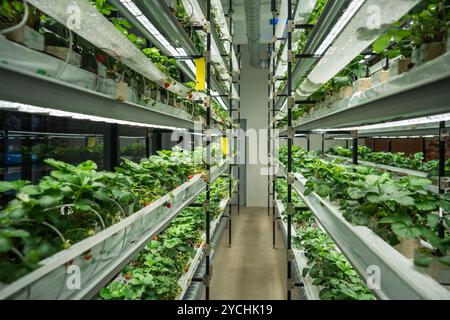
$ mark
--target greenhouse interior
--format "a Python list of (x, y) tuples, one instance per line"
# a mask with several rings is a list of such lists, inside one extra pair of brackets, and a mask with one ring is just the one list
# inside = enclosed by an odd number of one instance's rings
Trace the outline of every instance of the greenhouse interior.
[(299, 300), (450, 300), (450, 111), (450, 0), (0, 0), (0, 300)]

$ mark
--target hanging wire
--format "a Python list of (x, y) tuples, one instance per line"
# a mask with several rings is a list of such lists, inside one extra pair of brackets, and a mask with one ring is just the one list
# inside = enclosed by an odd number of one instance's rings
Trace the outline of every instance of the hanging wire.
[(57, 72), (55, 76), (55, 79), (59, 79), (62, 75), (66, 69), (68, 65), (72, 55), (73, 47), (73, 32), (69, 29), (67, 29), (68, 33), (69, 41), (69, 49), (64, 63), (62, 66)]

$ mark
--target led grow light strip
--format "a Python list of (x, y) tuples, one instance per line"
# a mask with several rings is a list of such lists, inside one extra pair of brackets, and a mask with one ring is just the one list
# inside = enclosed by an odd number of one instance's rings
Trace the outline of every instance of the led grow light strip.
[(288, 11), (288, 0), (282, 0), (280, 7), (280, 14), (278, 18), (278, 22), (276, 28), (275, 37), (275, 52), (277, 55), (280, 47), (281, 47), (282, 41), (280, 41), (276, 40), (282, 38), (284, 34), (286, 29), (288, 16), (287, 17)]
[[(207, 20), (204, 15), (202, 10), (197, 0), (181, 0), (183, 5), (190, 20), (193, 25), (199, 25), (201, 26), (206, 24)], [(222, 56), (214, 37), (211, 37), (211, 59), (215, 68), (216, 68), (217, 72), (222, 78), (223, 80), (227, 81), (230, 77), (228, 69), (222, 58)], [(206, 45), (206, 37), (203, 31), (196, 31), (203, 43), (203, 45)]]
[[(172, 46), (169, 42), (148, 19), (136, 5), (132, 0), (119, 0), (122, 4), (150, 33), (160, 42), (161, 46), (165, 48), (172, 56), (177, 57), (184, 57), (188, 56), (187, 52), (182, 48), (176, 48)], [(196, 71), (195, 66), (191, 60), (185, 62), (194, 75)]]
[(352, 127), (348, 128), (330, 129), (326, 129), (314, 130), (315, 132), (338, 131), (352, 131), (371, 130), (393, 128), (405, 126), (411, 126), (424, 124), (437, 123), (443, 121), (450, 121), (450, 112), (445, 114), (430, 116), (422, 117), (413, 119), (403, 120), (393, 122), (383, 123), (371, 125)]
[[(394, 23), (400, 19), (414, 7), (421, 0), (402, 0), (393, 2), (388, 0), (364, 0), (362, 6), (358, 6), (360, 0), (354, 0), (355, 4), (349, 12), (354, 13), (353, 17), (348, 14), (343, 16), (341, 21), (348, 22), (344, 29), (340, 26), (335, 29), (342, 30), (313, 70), (301, 85), (296, 92), (297, 100), (305, 100), (315, 92), (325, 83), (333, 77), (354, 59), (356, 55), (363, 51), (370, 45)], [(328, 40), (317, 53), (321, 53), (330, 41)], [(372, 20), (378, 20), (376, 26)]]
[(90, 121), (99, 122), (111, 123), (130, 126), (151, 128), (173, 130), (178, 130), (178, 128), (168, 126), (164, 126), (121, 120), (103, 117), (88, 115), (77, 113), (58, 110), (47, 108), (40, 107), (19, 103), (0, 100), (0, 110), (11, 111), (15, 111), (27, 113), (47, 115), (57, 117), (71, 118), (79, 120), (86, 120)]
[(233, 68), (233, 72), (237, 74), (239, 73), (239, 67), (236, 55), (235, 54), (234, 48), (232, 48), (230, 53), (230, 43), (232, 40), (230, 29), (232, 32), (233, 25), (232, 27), (231, 25), (229, 30), (227, 23), (225, 18), (224, 11), (220, 0), (211, 0), (212, 7), (214, 11), (216, 17), (218, 21), (219, 28), (222, 34), (224, 39), (228, 44), (224, 44), (225, 51), (229, 55), (231, 55)]
[[(317, 0), (309, 0), (307, 1), (299, 1), (295, 15), (294, 20), (296, 24), (306, 24), (308, 21), (317, 3)], [(288, 47), (285, 44), (281, 57), (280, 61), (277, 66), (276, 75), (278, 77), (283, 77), (287, 70)], [(302, 33), (306, 31), (303, 29), (296, 29), (293, 33), (293, 46), (292, 51), (294, 52), (297, 50)], [(283, 82), (277, 81), (275, 86), (277, 91)], [(273, 64), (272, 58), (270, 63)]]
[(322, 55), (330, 46), (350, 20), (356, 13), (360, 9), (364, 2), (364, 0), (353, 0), (349, 6), (341, 17), (332, 29), (328, 35), (317, 50), (316, 53), (318, 55)]
[[(201, 100), (205, 98), (205, 94), (201, 93), (192, 93), (192, 90), (168, 76), (149, 60), (147, 56), (136, 47), (106, 18), (88, 1), (84, 0), (59, 1), (41, 0), (26, 0), (31, 4), (40, 10), (75, 32), (81, 37), (85, 39), (108, 54), (118, 58), (121, 62), (140, 74), (162, 87), (166, 87), (169, 82), (167, 90), (185, 98), (190, 97), (194, 100)], [(77, 11), (79, 18), (78, 24), (74, 21), (73, 10), (68, 10), (68, 3)], [(145, 24), (149, 28), (153, 27), (141, 17), (141, 22)]]

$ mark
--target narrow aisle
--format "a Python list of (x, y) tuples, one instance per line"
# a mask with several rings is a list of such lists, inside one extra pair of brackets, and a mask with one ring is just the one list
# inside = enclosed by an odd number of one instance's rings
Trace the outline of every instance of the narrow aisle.
[(272, 216), (268, 216), (266, 208), (242, 208), (239, 216), (233, 212), (232, 239), (232, 247), (228, 249), (228, 232), (226, 231), (218, 246), (216, 256), (214, 260), (214, 267), (211, 285), (211, 300), (247, 300), (251, 299), (266, 300), (285, 300), (286, 292), (286, 250), (277, 226), (276, 249), (272, 249)]

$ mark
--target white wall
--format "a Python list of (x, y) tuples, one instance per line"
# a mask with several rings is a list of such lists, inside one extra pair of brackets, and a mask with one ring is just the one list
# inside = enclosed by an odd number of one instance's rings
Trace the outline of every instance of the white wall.
[[(247, 129), (267, 129), (268, 123), (268, 95), (268, 69), (258, 69), (252, 68), (249, 64), (249, 55), (247, 50), (247, 46), (241, 46), (242, 54), (241, 87), (241, 117), (247, 120)], [(261, 170), (268, 167), (261, 162), (258, 164), (246, 164), (246, 178), (247, 206), (252, 207), (266, 207), (268, 194), (267, 189), (268, 184), (267, 175), (261, 174)], [(311, 150), (321, 150), (322, 144), (321, 135), (311, 135)], [(325, 151), (335, 145), (345, 145), (345, 141), (339, 140), (331, 141), (329, 140), (325, 142)], [(267, 141), (262, 141), (258, 147), (260, 154), (267, 154)], [(294, 144), (302, 147), (306, 149), (306, 139), (295, 139)], [(280, 142), (280, 146), (284, 144), (285, 138)], [(246, 154), (247, 163), (250, 155)], [(247, 154), (249, 147), (247, 138)], [(267, 49), (262, 45), (262, 51)], [(264, 56), (263, 51), (260, 56)]]
[[(268, 98), (267, 94), (268, 90), (268, 69), (253, 69), (249, 64), (249, 56), (246, 45), (241, 47), (242, 53), (241, 88), (241, 117), (247, 120), (247, 129), (267, 129), (268, 106), (267, 105)], [(247, 164), (246, 176), (247, 180), (247, 184), (246, 188), (247, 194), (247, 206), (252, 207), (267, 207), (267, 187), (268, 185), (267, 176), (261, 174), (261, 169), (268, 167), (261, 164)], [(267, 141), (263, 141), (258, 147), (267, 154)], [(247, 151), (249, 146), (247, 145)]]

